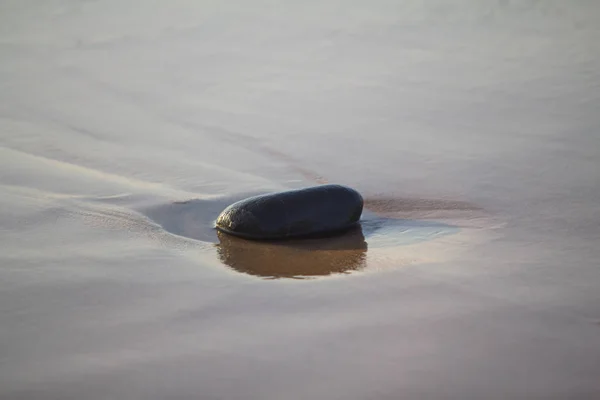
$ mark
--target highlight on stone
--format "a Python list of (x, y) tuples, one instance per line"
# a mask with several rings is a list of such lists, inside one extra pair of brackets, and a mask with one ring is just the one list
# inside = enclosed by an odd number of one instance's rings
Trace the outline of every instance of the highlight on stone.
[(322, 185), (318, 186), (251, 197), (233, 204), (226, 208), (219, 216), (216, 223), (216, 228), (223, 232), (248, 239), (269, 240), (326, 235), (344, 231), (356, 225), (360, 218), (363, 208), (363, 198), (356, 190), (340, 185)]

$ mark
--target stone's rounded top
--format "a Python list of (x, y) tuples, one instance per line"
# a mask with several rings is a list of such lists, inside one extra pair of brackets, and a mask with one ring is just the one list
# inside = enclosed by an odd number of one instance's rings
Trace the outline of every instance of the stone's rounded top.
[(350, 228), (358, 222), (362, 213), (363, 205), (363, 198), (356, 190), (340, 185), (322, 185), (308, 188), (255, 196), (235, 203), (226, 208), (218, 217), (216, 225), (219, 230), (234, 235), (250, 239), (283, 239), (295, 237), (325, 235)]

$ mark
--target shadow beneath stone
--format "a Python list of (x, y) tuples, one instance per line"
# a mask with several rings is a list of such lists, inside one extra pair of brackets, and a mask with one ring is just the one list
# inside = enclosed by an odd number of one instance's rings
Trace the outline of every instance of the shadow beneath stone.
[(271, 279), (284, 278), (294, 278), (299, 279), (336, 274), (347, 273), (365, 268), (366, 260), (367, 244), (360, 225), (336, 236), (305, 239), (278, 241), (253, 241), (235, 237), (221, 232), (217, 232), (219, 242), (216, 246), (219, 259), (226, 265), (239, 272)]

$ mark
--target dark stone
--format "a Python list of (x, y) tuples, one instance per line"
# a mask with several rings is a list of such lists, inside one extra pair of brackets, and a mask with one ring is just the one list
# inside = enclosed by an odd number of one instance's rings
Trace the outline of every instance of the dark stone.
[(323, 185), (319, 186), (252, 197), (235, 203), (226, 208), (218, 217), (216, 225), (219, 230), (233, 235), (251, 239), (283, 239), (297, 237), (327, 235), (346, 230), (356, 225), (362, 213), (363, 205), (363, 199), (358, 192), (350, 188), (338, 185)]

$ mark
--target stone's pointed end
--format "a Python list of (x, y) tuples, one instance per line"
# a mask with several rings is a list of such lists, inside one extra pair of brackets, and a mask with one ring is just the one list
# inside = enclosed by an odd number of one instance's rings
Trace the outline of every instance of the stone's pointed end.
[(345, 186), (329, 184), (306, 188), (256, 196), (235, 203), (226, 208), (219, 216), (215, 225), (220, 231), (233, 235), (249, 239), (264, 240), (271, 240), (304, 237), (326, 236), (346, 230), (356, 225), (360, 218), (363, 208), (363, 197), (355, 190)]

